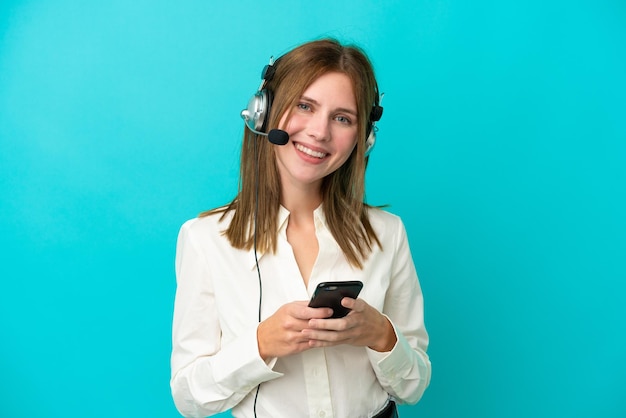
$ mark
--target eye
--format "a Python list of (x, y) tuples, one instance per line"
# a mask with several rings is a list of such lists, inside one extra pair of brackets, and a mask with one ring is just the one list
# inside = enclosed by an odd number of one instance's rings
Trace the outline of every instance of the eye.
[(351, 119), (347, 117), (342, 115), (339, 115), (335, 117), (336, 118), (334, 119), (343, 124), (349, 125), (352, 124), (352, 120)]
[(297, 106), (299, 110), (308, 111), (312, 110), (311, 109), (311, 106), (309, 104), (300, 102), (302, 103), (297, 103), (299, 104)]

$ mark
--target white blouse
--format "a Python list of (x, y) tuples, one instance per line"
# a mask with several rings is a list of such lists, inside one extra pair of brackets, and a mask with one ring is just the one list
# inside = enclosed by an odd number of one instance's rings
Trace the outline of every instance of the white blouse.
[(257, 417), (369, 417), (381, 410), (390, 396), (400, 403), (417, 403), (430, 381), (431, 365), (427, 354), (428, 338), (423, 319), (423, 297), (411, 255), (404, 226), (399, 217), (378, 209), (369, 209), (370, 221), (383, 247), (375, 246), (361, 270), (350, 266), (326, 225), (322, 207), (314, 211), (319, 252), (306, 288), (286, 235), (289, 211), (280, 207), (277, 253), (257, 254), (262, 281), (261, 319), (269, 317), (284, 303), (309, 300), (318, 282), (359, 280), (364, 283), (360, 297), (389, 318), (397, 335), (397, 342), (391, 352), (381, 353), (367, 348), (347, 345), (310, 349), (299, 354), (264, 361), (258, 353), (257, 334), (259, 302), (259, 284), (253, 251), (235, 250), (222, 233), (230, 221), (230, 214), (220, 224), (218, 214), (189, 220), (181, 228), (177, 244), (176, 263), (177, 287), (174, 311), (171, 387), (176, 406), (183, 416), (203, 417), (231, 409), (234, 417), (252, 417), (256, 387), (260, 384), (256, 409)]

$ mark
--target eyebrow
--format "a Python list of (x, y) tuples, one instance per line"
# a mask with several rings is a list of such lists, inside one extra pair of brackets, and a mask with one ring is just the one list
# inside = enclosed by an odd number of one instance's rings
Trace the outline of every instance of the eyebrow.
[[(358, 116), (356, 111), (352, 109), (347, 108), (343, 108), (339, 107), (341, 108), (333, 109), (337, 112), (341, 112), (350, 114), (356, 117)], [(307, 101), (319, 106), (319, 102), (312, 98), (303, 95), (302, 97), (301, 95), (301, 100)]]

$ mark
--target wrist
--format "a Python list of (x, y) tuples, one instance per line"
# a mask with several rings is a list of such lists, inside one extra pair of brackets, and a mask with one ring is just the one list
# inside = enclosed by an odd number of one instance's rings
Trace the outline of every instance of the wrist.
[(374, 345), (369, 346), (369, 348), (375, 351), (380, 352), (387, 352), (391, 351), (397, 342), (397, 338), (393, 326), (386, 316), (381, 315), (383, 325), (382, 330), (378, 335), (380, 336)]
[(262, 327), (263, 329), (264, 323), (262, 322), (258, 324), (257, 331), (257, 344), (259, 356), (265, 361), (267, 361), (270, 356), (266, 353), (265, 346), (263, 342), (263, 338), (262, 336), (263, 332)]

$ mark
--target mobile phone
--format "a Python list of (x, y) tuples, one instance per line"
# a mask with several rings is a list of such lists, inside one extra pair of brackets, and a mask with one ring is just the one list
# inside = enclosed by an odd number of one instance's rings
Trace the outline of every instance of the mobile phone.
[(341, 305), (341, 301), (344, 297), (357, 298), (363, 286), (362, 281), (338, 281), (336, 282), (322, 282), (317, 286), (308, 306), (317, 308), (320, 307), (329, 307), (333, 309), (333, 313), (331, 318), (340, 318), (345, 316), (349, 313), (350, 309), (346, 308)]

